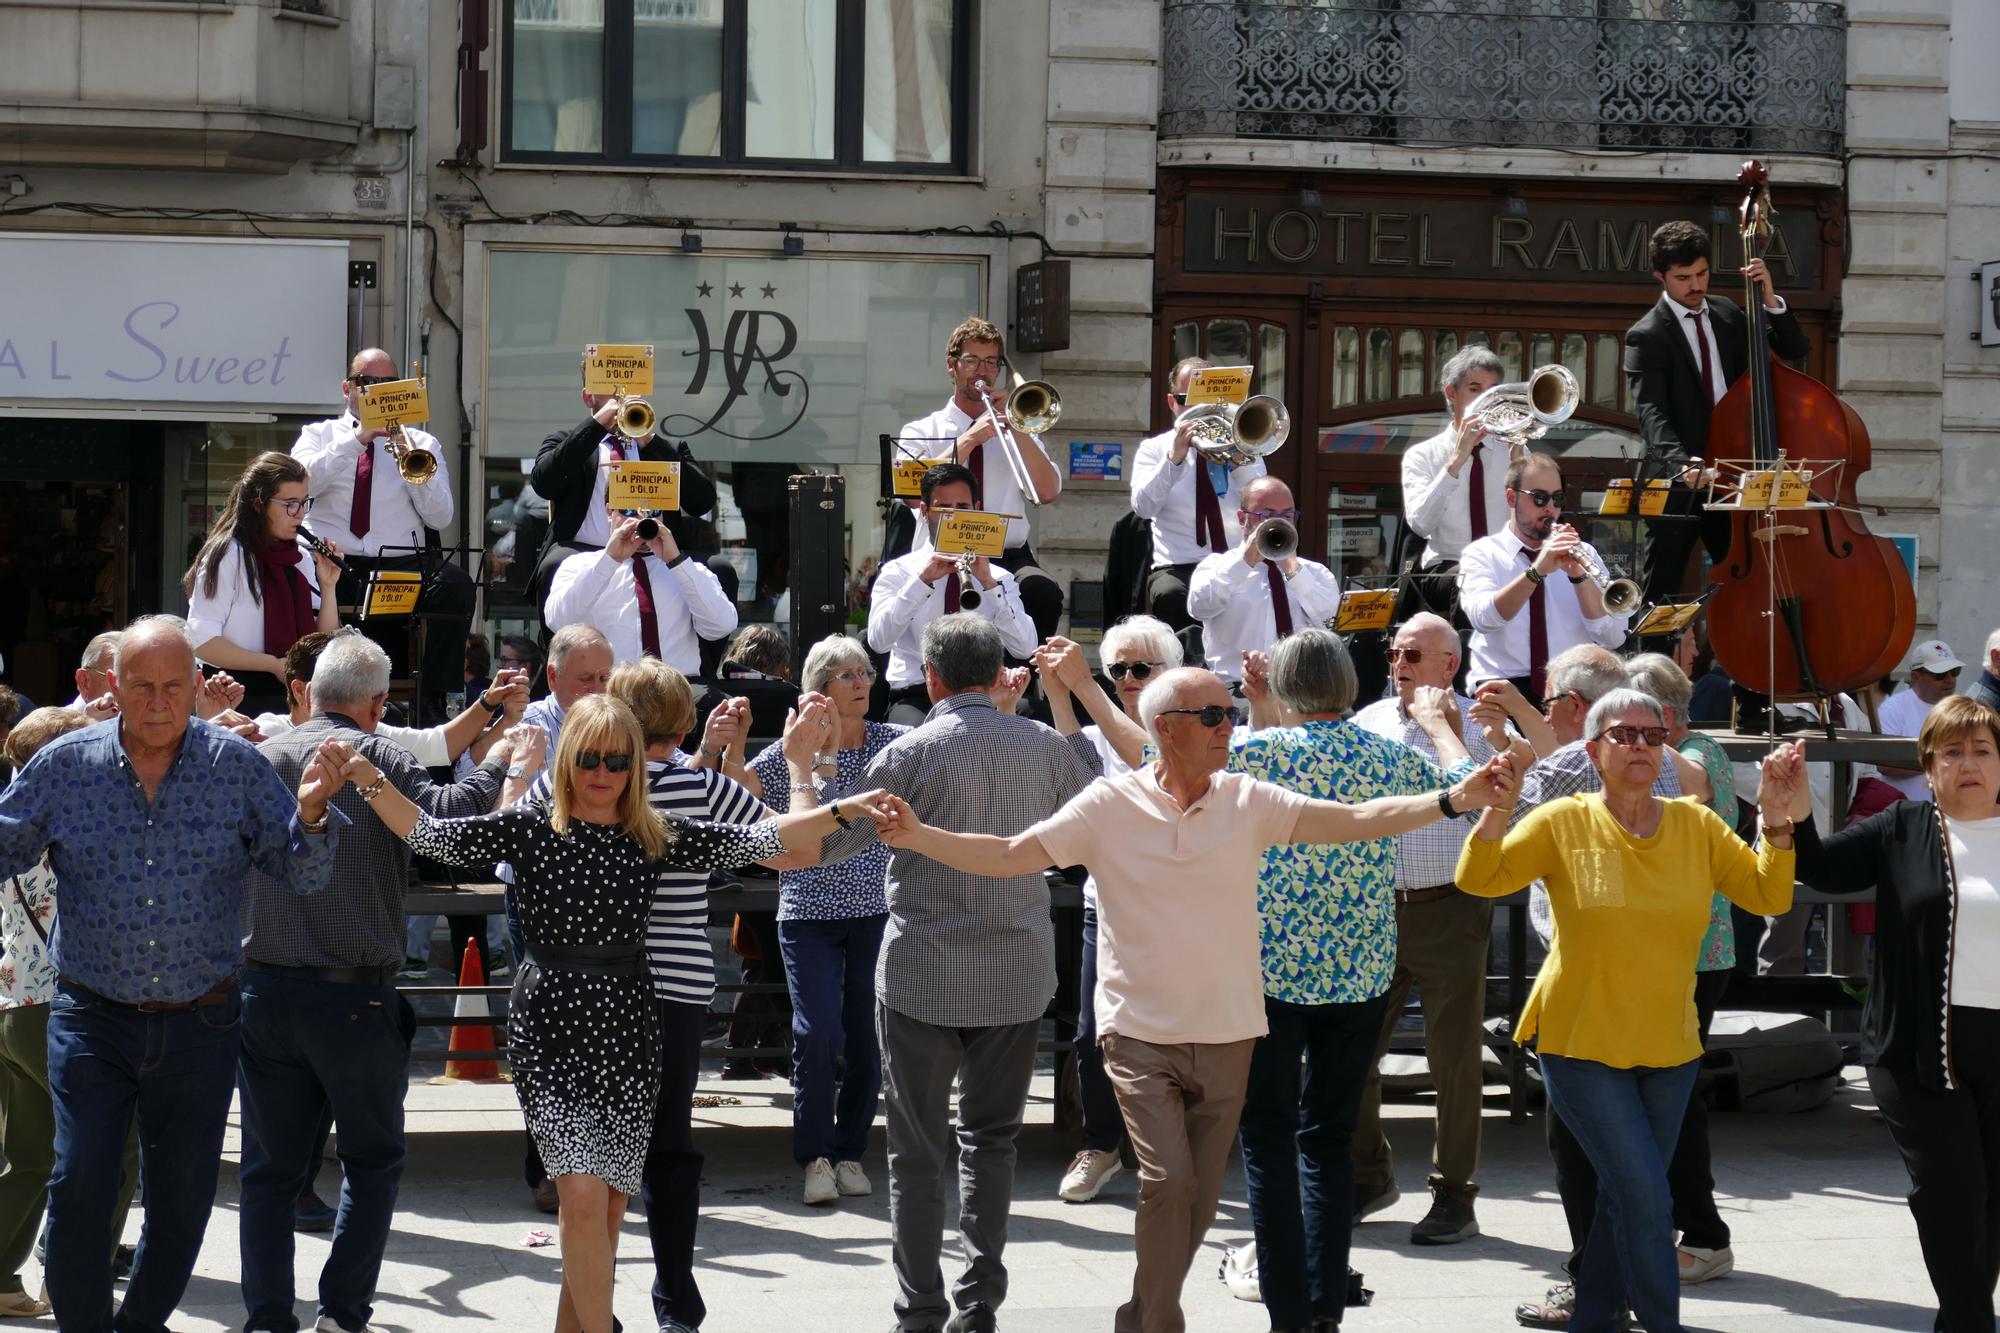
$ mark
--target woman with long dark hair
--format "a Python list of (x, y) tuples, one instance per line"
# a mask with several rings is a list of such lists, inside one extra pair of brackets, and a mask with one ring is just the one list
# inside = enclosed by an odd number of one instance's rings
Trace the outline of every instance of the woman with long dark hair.
[(298, 537), (311, 503), (307, 469), (288, 454), (272, 451), (257, 456), (237, 480), (181, 585), (189, 601), (188, 630), (200, 660), (229, 671), (247, 688), (243, 712), (286, 711), (282, 657), (298, 639), (316, 630), (331, 633), (339, 628), (337, 606), (331, 592), (339, 576), (338, 553), (308, 555)]

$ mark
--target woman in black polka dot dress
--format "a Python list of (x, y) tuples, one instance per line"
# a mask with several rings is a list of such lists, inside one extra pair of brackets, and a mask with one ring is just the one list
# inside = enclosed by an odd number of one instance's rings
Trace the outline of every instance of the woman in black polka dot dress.
[[(402, 798), (363, 757), (354, 757), (344, 770), (386, 825), (422, 855), (462, 867), (510, 861), (528, 958), (514, 984), (508, 1030), (508, 1059), (527, 1124), (560, 1197), (564, 1284), (557, 1329), (610, 1333), (612, 1260), (626, 1199), (639, 1190), (660, 1078), (657, 1019), (642, 947), (654, 888), (661, 866), (726, 869), (808, 846), (874, 808), (872, 799), (748, 826), (705, 823), (660, 815), (631, 771), (643, 753), (642, 732), (627, 706), (605, 695), (579, 700), (566, 717), (556, 755), (550, 804), (525, 803), (473, 818), (435, 820)], [(515, 752), (539, 756), (543, 747), (528, 744)]]

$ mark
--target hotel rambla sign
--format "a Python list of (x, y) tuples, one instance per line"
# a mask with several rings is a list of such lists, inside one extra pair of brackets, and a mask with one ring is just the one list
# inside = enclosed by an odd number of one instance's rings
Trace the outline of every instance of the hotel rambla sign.
[[(1445, 279), (1626, 283), (1649, 281), (1647, 237), (1661, 223), (1683, 217), (1708, 224), (1719, 271), (1732, 274), (1741, 247), (1730, 222), (1714, 220), (1715, 207), (1705, 200), (1678, 207), (1658, 203), (1608, 204), (1506, 198), (1388, 200), (1379, 196), (1344, 200), (1329, 193), (1318, 206), (1305, 207), (1294, 197), (1192, 192), (1187, 196), (1184, 268), (1189, 273), (1278, 274)], [(1808, 206), (1782, 209), (1768, 259), (1779, 287), (1809, 289), (1819, 284), (1818, 220)]]

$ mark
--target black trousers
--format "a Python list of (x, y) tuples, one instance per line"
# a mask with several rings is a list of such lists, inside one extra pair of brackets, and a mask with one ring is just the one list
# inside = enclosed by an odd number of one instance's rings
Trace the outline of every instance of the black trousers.
[[(336, 588), (341, 605), (362, 605), (368, 573), (379, 569), (420, 572), (428, 560), (437, 561), (437, 582), (427, 592), (419, 610), (426, 612), (421, 690), (416, 726), (444, 721), (443, 697), (463, 688), (466, 643), (476, 603), (476, 588), (467, 572), (441, 555), (427, 557), (409, 556), (382, 558), (353, 555), (343, 557), (346, 568)], [(410, 617), (358, 621), (361, 631), (389, 655), (394, 676), (409, 675), (417, 621)]]
[(1188, 589), (1196, 563), (1152, 567), (1147, 575), (1146, 598), (1148, 612), (1168, 625), (1177, 632), (1193, 624), (1194, 620), (1186, 608)]
[(1015, 575), (1024, 608), (1035, 625), (1038, 642), (1045, 641), (1057, 632), (1063, 611), (1064, 599), (1061, 588), (1054, 578), (1039, 568), (1037, 556), (1029, 545), (1023, 545), (1006, 549), (996, 562)]
[(1710, 562), (1719, 563), (1727, 556), (1731, 527), (1727, 514), (1707, 512), (1702, 507), (1706, 493), (1675, 483), (1670, 491), (1663, 515), (1668, 521), (1648, 522), (1641, 576), (1644, 600), (1649, 603), (1681, 600), (1688, 591), (1687, 566), (1697, 538), (1705, 545)]
[(1910, 1203), (1927, 1269), (1940, 1303), (1933, 1327), (1941, 1333), (1991, 1333), (1995, 1325), (1994, 1287), (2000, 1279), (2000, 1011), (1953, 1006), (1951, 1019), (1958, 1088), (1948, 1092), (1919, 1086), (1914, 1068), (1869, 1067), (1868, 1081), (1911, 1178)]
[(660, 1017), (662, 1072), (659, 1095), (642, 1180), (641, 1199), (656, 1269), (652, 1295), (657, 1324), (672, 1318), (691, 1328), (698, 1328), (707, 1313), (693, 1270), (703, 1155), (695, 1145), (692, 1132), (692, 1097), (696, 1090), (701, 1049), (708, 1016), (706, 1006), (655, 998)]
[[(1700, 1094), (1691, 1095), (1668, 1170), (1675, 1228), (1682, 1233), (1680, 1244), (1705, 1249), (1720, 1249), (1730, 1244), (1730, 1232), (1715, 1206), (1708, 1113)], [(1557, 1187), (1572, 1240), (1572, 1249), (1563, 1267), (1573, 1279), (1577, 1275), (1598, 1209), (1597, 1176), (1580, 1143), (1551, 1105), (1548, 1110), (1547, 1140), (1555, 1163)], [(1728, 971), (1697, 972), (1695, 993), (1700, 1033), (1704, 1043), (1732, 973)]]

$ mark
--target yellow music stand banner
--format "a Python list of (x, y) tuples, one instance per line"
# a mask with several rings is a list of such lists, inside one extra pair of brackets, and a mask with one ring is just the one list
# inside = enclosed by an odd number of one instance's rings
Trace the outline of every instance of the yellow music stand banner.
[(585, 348), (583, 363), (584, 390), (598, 396), (647, 396), (654, 391), (654, 349), (652, 345), (622, 344), (592, 344)]
[[(1633, 513), (1634, 482), (1622, 478), (1609, 481), (1600, 504), (1599, 514), (1605, 516), (1623, 516)], [(1659, 516), (1664, 512), (1671, 483), (1664, 479), (1647, 481), (1644, 492), (1640, 495), (1638, 513), (1643, 516)]]
[(977, 511), (956, 510), (939, 512), (934, 544), (938, 553), (947, 555), (970, 554), (978, 556), (997, 557), (1004, 553), (1008, 519), (1004, 516)]
[(917, 497), (921, 495), (921, 484), (924, 474), (935, 465), (953, 460), (949, 458), (900, 458), (893, 464), (892, 481), (892, 492), (895, 496), (903, 498)]
[(415, 612), (422, 588), (422, 578), (419, 573), (407, 571), (377, 570), (370, 575), (360, 615), (365, 619), (407, 616)]
[(607, 477), (606, 494), (609, 507), (615, 510), (672, 512), (680, 510), (680, 463), (674, 462), (630, 461), (612, 461)]
[(1702, 602), (1658, 605), (1650, 608), (1632, 632), (1636, 635), (1643, 636), (1678, 634), (1691, 624), (1702, 608)]
[(360, 386), (354, 411), (361, 428), (366, 431), (385, 430), (397, 425), (406, 425), (427, 421), (430, 415), (426, 381), (417, 378)]
[(1249, 398), (1254, 366), (1212, 366), (1196, 370), (1190, 377), (1185, 406), (1215, 403), (1240, 404)]
[(1340, 633), (1375, 632), (1386, 630), (1392, 621), (1397, 600), (1397, 591), (1392, 588), (1368, 590), (1349, 590), (1342, 593), (1333, 628)]
[[(1789, 469), (1751, 471), (1742, 477), (1737, 506), (1744, 509), (1784, 509), (1805, 507), (1811, 499), (1810, 482), (1806, 473)], [(1775, 501), (1773, 497), (1774, 485), (1776, 489)]]

